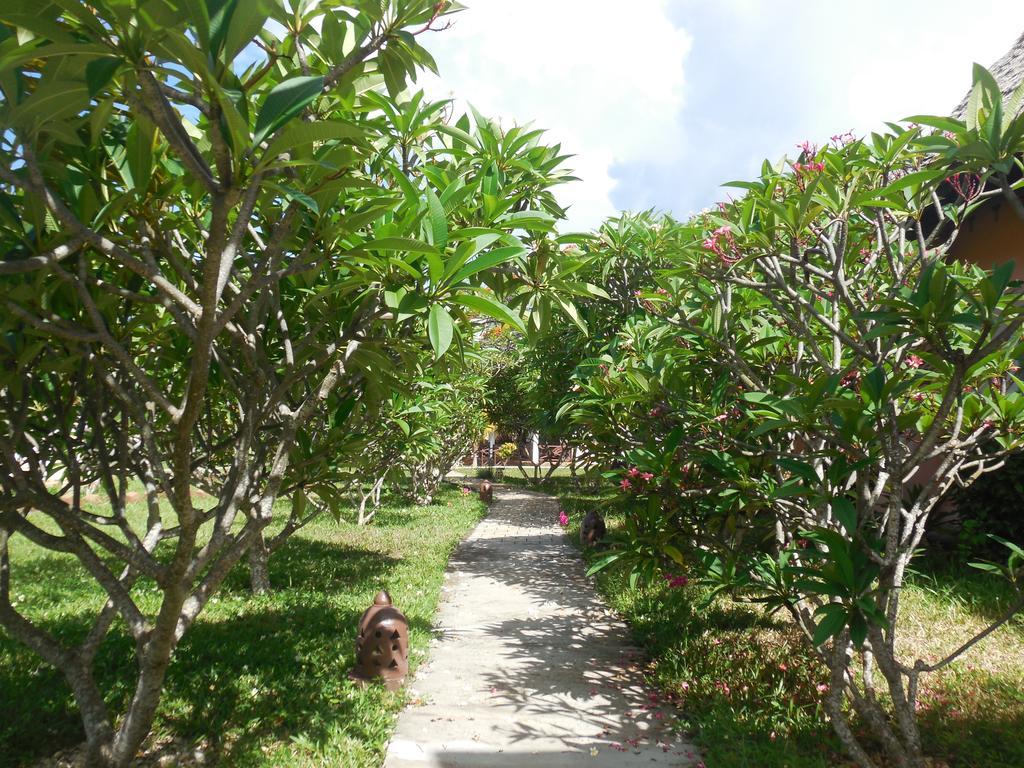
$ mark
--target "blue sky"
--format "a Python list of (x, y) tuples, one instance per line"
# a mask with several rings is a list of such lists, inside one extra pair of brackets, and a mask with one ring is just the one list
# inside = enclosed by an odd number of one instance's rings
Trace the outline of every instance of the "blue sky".
[(1024, 2), (1012, 0), (662, 0), (464, 0), (469, 9), (457, 15), (452, 28), (422, 40), (438, 60), (441, 78), (425, 77), (422, 83), (433, 97), (454, 96), (507, 123), (529, 124), (549, 130), (550, 138), (575, 155), (570, 164), (583, 180), (563, 188), (562, 202), (571, 205), (570, 226), (589, 229), (617, 210), (653, 207), (682, 217), (726, 197), (720, 183), (753, 176), (764, 158), (777, 160), (806, 138), (819, 143), (850, 128), (859, 135), (911, 114), (948, 112), (968, 89), (972, 62), (993, 63), (1024, 30)]

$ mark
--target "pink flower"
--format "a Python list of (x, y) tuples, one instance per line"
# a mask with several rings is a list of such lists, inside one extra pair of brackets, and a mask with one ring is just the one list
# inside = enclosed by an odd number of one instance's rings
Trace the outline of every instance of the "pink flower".
[(821, 173), (824, 169), (824, 164), (820, 162), (806, 163), (806, 164), (797, 162), (793, 163), (793, 167), (798, 177), (813, 173)]
[(817, 693), (823, 693), (827, 692), (829, 688), (828, 684), (821, 683), (816, 686)]
[(631, 481), (627, 478), (622, 478), (620, 485), (623, 491), (631, 489)]
[(915, 354), (909, 354), (906, 359), (906, 364), (911, 368), (916, 369), (922, 367), (925, 363), (924, 359)]
[(946, 181), (957, 193), (964, 201), (970, 201), (981, 192), (981, 178), (978, 174), (968, 173), (958, 173), (947, 178)]
[(640, 474), (641, 479), (646, 482), (649, 482), (655, 476), (649, 472), (644, 472)]
[(640, 473), (637, 467), (632, 467), (627, 473), (629, 477), (634, 478), (638, 477)]
[(462, 495), (468, 495), (471, 493), (470, 489), (465, 486), (461, 488), (461, 491)]
[(685, 586), (688, 584), (688, 578), (684, 575), (680, 575), (674, 576), (670, 574), (664, 574), (663, 578), (667, 581), (670, 588), (677, 588)]
[(784, 663), (780, 663), (778, 666), (779, 669), (784, 672), (788, 670), (788, 666)]
[(560, 526), (565, 527), (569, 524), (569, 519), (565, 511), (561, 509), (558, 520)]
[(732, 264), (739, 260), (740, 256), (737, 250), (735, 239), (729, 226), (725, 225), (716, 229), (707, 237), (703, 240), (702, 244), (705, 249), (720, 257), (723, 262), (727, 264)]

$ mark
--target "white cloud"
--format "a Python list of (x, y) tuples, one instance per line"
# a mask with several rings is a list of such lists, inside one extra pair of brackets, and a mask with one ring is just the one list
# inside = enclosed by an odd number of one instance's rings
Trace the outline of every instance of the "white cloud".
[(820, 141), (851, 128), (860, 134), (911, 114), (948, 112), (968, 89), (972, 61), (989, 64), (1004, 53), (1024, 28), (1024, 1), (1004, 0), (858, 0), (857, 4), (804, 0), (467, 0), (470, 9), (453, 17), (454, 28), (423, 40), (437, 59), (442, 77), (422, 80), (432, 98), (455, 97), (506, 123), (533, 124), (575, 156), (569, 164), (583, 180), (563, 188), (559, 198), (571, 205), (570, 226), (589, 228), (622, 205), (641, 208), (653, 205), (681, 216), (723, 197), (719, 183), (756, 174), (762, 158), (778, 159), (803, 139)]
[(442, 78), (420, 78), (432, 98), (455, 96), (507, 124), (532, 124), (548, 131), (549, 140), (561, 142), (564, 151), (575, 155), (568, 165), (584, 180), (564, 187), (559, 199), (571, 205), (570, 226), (589, 228), (616, 211), (610, 196), (615, 183), (609, 172), (614, 163), (642, 162), (674, 154), (684, 96), (683, 64), (691, 44), (688, 33), (669, 19), (664, 0), (632, 0), (626, 4), (610, 0), (478, 0), (466, 11), (455, 16), (453, 28), (424, 41), (437, 60)]

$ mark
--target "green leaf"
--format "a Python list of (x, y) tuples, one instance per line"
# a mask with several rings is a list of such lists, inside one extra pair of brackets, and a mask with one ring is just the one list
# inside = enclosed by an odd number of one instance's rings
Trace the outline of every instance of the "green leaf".
[(300, 519), (303, 517), (307, 504), (307, 497), (305, 491), (301, 488), (292, 496), (292, 508), (293, 516)]
[(441, 358), (450, 346), (454, 335), (454, 321), (446, 309), (441, 304), (435, 304), (430, 311), (428, 322), (428, 335), (431, 345), (435, 352), (435, 359)]
[(409, 238), (390, 237), (368, 241), (359, 246), (359, 250), (396, 251), (414, 253), (420, 253), (437, 255), (437, 250), (432, 246), (421, 241)]
[(285, 198), (290, 201), (294, 201), (306, 208), (316, 215), (320, 215), (320, 209), (318, 204), (312, 197), (305, 193), (286, 185), (276, 185), (282, 192)]
[(236, 3), (223, 43), (224, 60), (230, 63), (255, 39), (259, 32), (265, 25), (270, 12), (267, 0), (243, 0)]
[(889, 193), (918, 185), (926, 184), (928, 182), (945, 177), (949, 172), (945, 169), (940, 169), (936, 170), (924, 170), (909, 173), (876, 192), (879, 194)]
[(622, 552), (615, 552), (604, 556), (592, 564), (588, 570), (586, 575), (589, 577), (597, 573), (607, 567), (621, 558), (623, 554)]
[(210, 40), (210, 21), (206, 0), (182, 0), (182, 4), (186, 12), (186, 18), (194, 27), (197, 33), (200, 44), (199, 48), (208, 49)]
[[(564, 299), (558, 295), (553, 296), (555, 301), (562, 310), (580, 329), (585, 334), (589, 333), (586, 323), (580, 315), (576, 305), (571, 301)], [(646, 390), (648, 387), (642, 387)]]
[(129, 129), (126, 141), (126, 158), (134, 186), (138, 191), (146, 188), (152, 175), (153, 163), (153, 146), (155, 134), (155, 126), (147, 120), (137, 116)]
[(440, 255), (436, 252), (425, 252), (425, 256), (428, 266), (428, 275), (432, 286), (438, 286), (442, 279), (444, 271), (444, 263)]
[(485, 296), (470, 294), (451, 296), (451, 301), (514, 327), (525, 334), (525, 326), (521, 318), (506, 306), (494, 299)]
[(275, 86), (268, 95), (256, 120), (254, 141), (257, 145), (302, 111), (320, 95), (323, 89), (324, 81), (323, 76), (301, 76), (289, 79)]
[(867, 624), (863, 615), (858, 611), (854, 611), (849, 615), (850, 637), (855, 646), (858, 648), (862, 647), (867, 635)]
[(679, 549), (672, 545), (667, 544), (662, 547), (663, 549), (668, 556), (675, 562), (680, 565), (685, 565), (685, 560)]
[(429, 225), (430, 242), (437, 248), (442, 250), (448, 246), (448, 226), (444, 208), (437, 196), (431, 188), (427, 187), (424, 193), (427, 199), (428, 207), (427, 218)]
[(479, 145), (476, 139), (466, 131), (451, 125), (440, 125), (437, 130), (441, 133), (446, 134), (456, 140), (456, 149), (460, 143), (467, 145), (475, 149), (479, 149)]
[(284, 153), (297, 147), (318, 142), (349, 139), (355, 140), (365, 138), (366, 134), (362, 128), (346, 120), (319, 120), (314, 122), (298, 121), (293, 122), (281, 129), (269, 144), (264, 155), (264, 161), (269, 162)]
[(820, 646), (829, 639), (840, 634), (847, 624), (848, 615), (845, 606), (837, 603), (829, 603), (816, 610), (815, 617), (821, 616), (813, 636), (813, 642), (815, 646)]
[(251, 140), (246, 99), (242, 92), (242, 84), (230, 73), (225, 79), (235, 79), (230, 88), (215, 82), (214, 88), (222, 113), (222, 128), (226, 125), (229, 141), (232, 148), (239, 149), (249, 146)]
[(1018, 545), (1004, 538), (994, 534), (989, 534), (989, 537), (999, 543), (1011, 550), (1011, 552), (1024, 559), (1024, 548), (1022, 548)]
[(875, 366), (864, 378), (864, 382), (863, 387), (870, 397), (872, 401), (877, 402), (881, 401), (885, 384), (885, 377), (884, 370), (880, 367)]
[(522, 245), (514, 245), (497, 248), (481, 255), (472, 261), (464, 265), (450, 280), (450, 284), (457, 284), (470, 277), (480, 272), (527, 253), (528, 249)]
[(993, 300), (986, 302), (990, 311), (993, 310), (1005, 291), (1013, 275), (1016, 265), (1016, 261), (1010, 260), (994, 269), (992, 275), (984, 281), (984, 284), (990, 285), (993, 290)]
[(102, 57), (90, 61), (86, 66), (86, 83), (89, 96), (93, 99), (107, 85), (124, 62), (120, 57)]
[(8, 124), (27, 128), (48, 127), (48, 123), (61, 121), (74, 115), (88, 104), (89, 97), (85, 84), (78, 80), (66, 80), (43, 78), (34, 91), (27, 99), (8, 112)]
[(838, 497), (832, 500), (832, 511), (837, 520), (842, 524), (849, 534), (853, 534), (857, 528), (857, 511), (852, 501), (845, 497)]
[[(783, 457), (781, 457), (775, 460), (778, 465), (798, 476), (812, 486), (816, 484), (819, 479), (813, 467), (809, 463)], [(758, 393), (749, 393), (753, 395)]]
[(392, 98), (397, 98), (405, 87), (406, 77), (406, 71), (400, 60), (391, 47), (387, 47), (377, 56), (377, 65), (384, 78), (385, 84), (389, 94)]
[(207, 0), (208, 13), (210, 21), (210, 49), (214, 57), (218, 55), (226, 37), (232, 17), (239, 0)]
[(988, 562), (969, 562), (968, 565), (973, 568), (990, 573), (1001, 574), (1003, 572), (1001, 567), (994, 563)]

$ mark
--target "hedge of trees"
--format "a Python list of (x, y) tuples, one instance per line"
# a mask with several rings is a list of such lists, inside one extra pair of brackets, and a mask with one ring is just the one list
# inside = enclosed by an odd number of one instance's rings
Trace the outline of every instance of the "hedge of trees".
[[(466, 439), (458, 372), (472, 353), (480, 320), (497, 321), (534, 334), (553, 312), (571, 311), (573, 256), (562, 252), (553, 224), (563, 214), (550, 189), (567, 176), (558, 147), (544, 144), (539, 131), (501, 130), (480, 115), (453, 116), (450, 103), (401, 96), (418, 71), (435, 65), (421, 41), (458, 7), (444, 0), (299, 0), (88, 0), (9, 0), (0, 13), (0, 461), (0, 626), (62, 672), (76, 697), (93, 765), (127, 766), (150, 731), (172, 653), (236, 564), (248, 557), (255, 590), (268, 589), (266, 557), (315, 515), (340, 510), (348, 493), (376, 483), (395, 426), (413, 496), (428, 497), (456, 442)], [(13, 535), (76, 558), (109, 597), (85, 637), (62, 641), (10, 599), (20, 574), (7, 545)], [(124, 712), (110, 712), (91, 674), (98, 648), (115, 627), (135, 639), (134, 692)], [(128, 493), (142, 490), (150, 512), (141, 526), (126, 514)], [(446, 410), (452, 430), (437, 441), (423, 427)], [(108, 502), (106, 513), (84, 509), (82, 496), (97, 486)], [(161, 596), (154, 612), (140, 606), (139, 589)]]
[[(1020, 601), (977, 636), (950, 639), (948, 655), (936, 662), (900, 657), (901, 629), (900, 592), (930, 516), (947, 492), (999, 467), (1024, 440), (1024, 399), (1018, 374), (1024, 301), (1011, 261), (991, 271), (946, 258), (950, 243), (971, 212), (997, 198), (1010, 215), (1024, 215), (1018, 192), (1024, 136), (1020, 89), (1006, 105), (990, 74), (978, 67), (966, 119), (919, 117), (863, 139), (836, 135), (826, 147), (803, 143), (795, 159), (763, 166), (759, 179), (731, 184), (738, 196), (684, 223), (647, 214), (611, 220), (584, 248), (593, 270), (616, 276), (628, 291), (613, 315), (605, 305), (581, 305), (580, 314), (616, 320), (608, 338), (574, 339), (569, 354), (579, 361), (559, 414), (633, 503), (624, 532), (595, 569), (614, 563), (629, 568), (634, 582), (683, 569), (713, 590), (787, 612), (831, 673), (826, 709), (839, 738), (860, 766), (873, 766), (880, 752), (888, 764), (919, 767), (925, 763), (915, 713), (921, 678), (946, 666), (1024, 607)], [(979, 565), (1019, 583), (1024, 575), (1024, 549), (1004, 540), (1003, 561)], [(626, 258), (623, 270), (623, 241), (642, 251), (643, 259)]]

